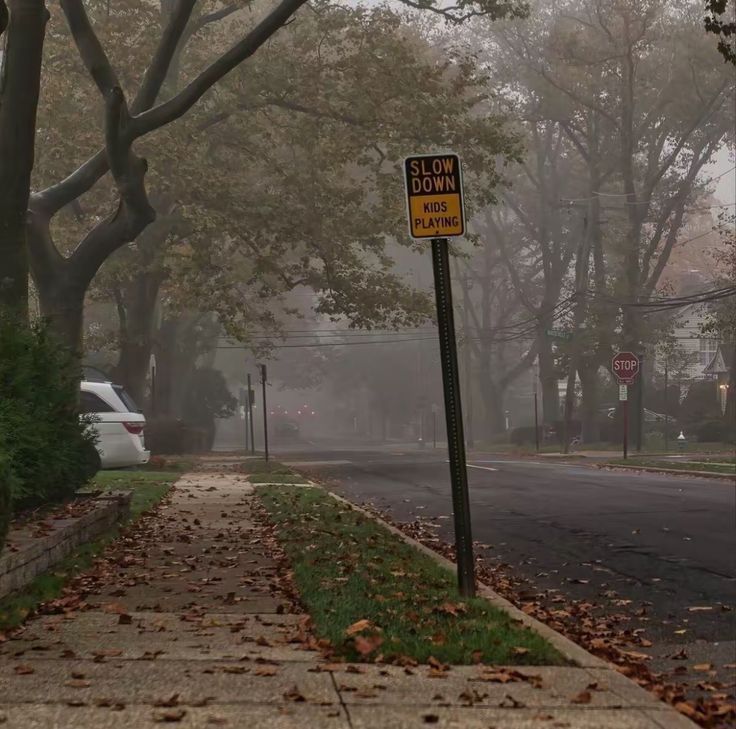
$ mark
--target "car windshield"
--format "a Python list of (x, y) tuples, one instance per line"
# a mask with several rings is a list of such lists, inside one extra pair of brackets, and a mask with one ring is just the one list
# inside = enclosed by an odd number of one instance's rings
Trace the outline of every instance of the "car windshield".
[(114, 390), (120, 399), (129, 411), (129, 412), (140, 413), (142, 412), (131, 396), (127, 393), (123, 387), (119, 385), (113, 385)]

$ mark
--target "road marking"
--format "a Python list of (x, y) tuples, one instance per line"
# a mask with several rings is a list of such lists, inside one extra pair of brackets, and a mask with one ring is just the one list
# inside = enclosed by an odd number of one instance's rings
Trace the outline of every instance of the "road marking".
[(302, 461), (283, 461), (284, 465), (297, 467), (318, 466), (347, 465), (351, 465), (353, 461), (345, 460), (304, 460)]
[(513, 464), (518, 465), (536, 465), (545, 466), (550, 465), (561, 466), (580, 465), (579, 463), (565, 462), (559, 462), (551, 461), (545, 462), (526, 460), (512, 460), (490, 460), (478, 461), (482, 463)]
[[(484, 470), (494, 472), (498, 471), (498, 469), (496, 468), (485, 466), (476, 465), (468, 463), (466, 463), (467, 468), (475, 468), (480, 470)], [(446, 464), (451, 462), (449, 460), (445, 460)]]

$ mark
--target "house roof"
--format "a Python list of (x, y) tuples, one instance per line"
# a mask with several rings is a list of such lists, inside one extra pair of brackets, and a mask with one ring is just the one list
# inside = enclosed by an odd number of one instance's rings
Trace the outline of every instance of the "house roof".
[(704, 374), (724, 374), (729, 373), (731, 357), (733, 353), (724, 347), (723, 343), (719, 343), (716, 352), (710, 362), (703, 370)]

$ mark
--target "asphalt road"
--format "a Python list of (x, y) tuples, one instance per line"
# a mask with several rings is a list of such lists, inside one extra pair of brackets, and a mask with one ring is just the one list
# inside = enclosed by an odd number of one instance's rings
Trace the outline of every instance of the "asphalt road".
[[(508, 564), (513, 572), (529, 581), (531, 589), (601, 603), (612, 612), (631, 612), (633, 628), (644, 628), (645, 636), (654, 643), (652, 667), (662, 672), (703, 663), (714, 663), (721, 681), (734, 681), (730, 666), (736, 659), (736, 488), (733, 483), (699, 478), (601, 470), (586, 466), (540, 460), (486, 456), (469, 461), (469, 479), (474, 538), (485, 546), (478, 549), (484, 559)], [(443, 539), (453, 539), (448, 465), (442, 452), (389, 449), (329, 449), (297, 446), (277, 456), (314, 476), (357, 503), (369, 503), (403, 522), (420, 517), (434, 523)]]

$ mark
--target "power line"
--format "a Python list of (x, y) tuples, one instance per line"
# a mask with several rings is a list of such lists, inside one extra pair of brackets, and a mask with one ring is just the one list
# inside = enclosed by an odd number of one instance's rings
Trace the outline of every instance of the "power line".
[[(304, 343), (300, 344), (292, 344), (272, 345), (272, 349), (293, 348), (310, 348), (329, 347), (352, 346), (382, 344), (394, 344), (407, 342), (428, 341), (436, 341), (435, 337), (425, 337), (423, 338), (414, 338), (365, 341), (337, 342)], [(215, 349), (250, 349), (249, 345), (217, 345)]]

